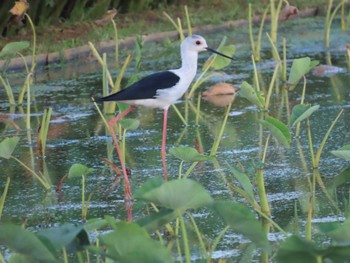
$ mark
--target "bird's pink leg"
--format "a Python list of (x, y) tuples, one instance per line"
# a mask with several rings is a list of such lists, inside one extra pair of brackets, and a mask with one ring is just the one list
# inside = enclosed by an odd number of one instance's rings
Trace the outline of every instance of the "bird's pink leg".
[(162, 140), (162, 145), (161, 150), (162, 160), (164, 175), (164, 180), (167, 181), (168, 179), (166, 163), (166, 143), (167, 125), (167, 121), (168, 109), (164, 109), (163, 129)]
[(131, 192), (129, 180), (127, 174), (125, 165), (118, 142), (114, 128), (115, 124), (123, 117), (129, 113), (131, 111), (137, 107), (133, 105), (126, 110), (124, 111), (108, 122), (110, 132), (114, 142), (121, 165), (124, 178), (125, 182), (125, 200), (127, 201), (132, 200), (132, 194)]

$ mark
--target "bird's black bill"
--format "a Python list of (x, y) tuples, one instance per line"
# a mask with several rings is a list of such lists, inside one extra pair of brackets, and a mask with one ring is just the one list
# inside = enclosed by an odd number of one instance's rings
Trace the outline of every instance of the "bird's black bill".
[(226, 58), (233, 60), (233, 58), (226, 55), (215, 50), (216, 49), (212, 49), (208, 47), (205, 49), (211, 52)]

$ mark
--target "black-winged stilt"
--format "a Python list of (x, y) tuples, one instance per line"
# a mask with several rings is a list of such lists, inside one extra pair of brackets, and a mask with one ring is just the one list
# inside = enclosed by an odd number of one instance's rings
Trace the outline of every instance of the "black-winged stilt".
[(169, 106), (176, 102), (187, 91), (197, 72), (197, 65), (198, 53), (202, 51), (209, 51), (230, 59), (233, 59), (213, 49), (209, 48), (204, 38), (198, 35), (193, 35), (187, 37), (181, 44), (181, 54), (182, 64), (180, 68), (163, 71), (149, 75), (128, 87), (118, 92), (102, 98), (96, 99), (97, 102), (119, 101), (133, 106), (122, 112), (117, 116), (109, 121), (109, 128), (114, 141), (121, 165), (125, 180), (125, 192), (127, 198), (131, 196), (128, 179), (126, 172), (125, 166), (114, 130), (115, 123), (139, 105), (154, 108), (160, 108), (164, 110), (162, 141), (161, 152), (164, 175), (164, 179), (167, 180), (166, 157), (166, 139), (167, 117)]

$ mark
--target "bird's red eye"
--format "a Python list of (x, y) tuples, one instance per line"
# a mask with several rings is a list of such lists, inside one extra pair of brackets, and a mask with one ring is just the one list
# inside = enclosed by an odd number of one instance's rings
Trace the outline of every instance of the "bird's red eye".
[(201, 41), (197, 40), (196, 43), (196, 45), (200, 45), (201, 43)]

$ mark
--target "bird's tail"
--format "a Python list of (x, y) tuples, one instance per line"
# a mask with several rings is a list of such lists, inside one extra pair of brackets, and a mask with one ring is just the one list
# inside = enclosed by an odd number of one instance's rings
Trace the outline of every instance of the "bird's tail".
[(116, 98), (116, 94), (112, 94), (104, 97), (96, 98), (91, 98), (93, 102), (102, 102), (113, 101), (117, 101), (118, 99)]

